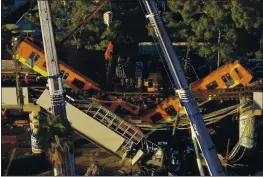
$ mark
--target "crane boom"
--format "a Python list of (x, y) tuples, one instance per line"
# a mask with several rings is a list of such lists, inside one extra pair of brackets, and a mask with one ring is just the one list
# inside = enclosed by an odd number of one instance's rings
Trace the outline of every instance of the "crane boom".
[(192, 126), (195, 134), (197, 138), (198, 143), (201, 150), (204, 155), (211, 176), (222, 176), (226, 175), (225, 169), (223, 167), (217, 155), (217, 152), (205, 125), (197, 104), (192, 92), (188, 85), (185, 75), (179, 60), (178, 59), (173, 48), (172, 43), (164, 26), (161, 18), (154, 0), (142, 0), (144, 6), (147, 12), (146, 18), (148, 18), (156, 36), (160, 47), (164, 55), (165, 61), (166, 61), (174, 83), (175, 85), (175, 91), (178, 92), (179, 97), (190, 119), (191, 126)]
[[(46, 63), (48, 75), (48, 82), (50, 95), (51, 97), (53, 113), (58, 114), (59, 112), (60, 111), (56, 109), (62, 108), (64, 104), (63, 87), (62, 82), (61, 75), (59, 71), (57, 55), (54, 37), (53, 33), (53, 29), (51, 21), (51, 17), (49, 3), (48, 1), (44, 1), (38, 0), (39, 17), (40, 17), (41, 28), (43, 41)], [(66, 118), (66, 114), (65, 116), (61, 117), (62, 118)]]
[[(61, 75), (59, 69), (59, 68), (55, 43), (52, 24), (51, 12), (49, 2), (49, 0), (38, 0), (38, 6), (41, 28), (43, 41), (46, 63), (48, 74), (48, 80), (49, 92), (51, 100), (52, 111), (56, 116), (60, 116), (60, 118), (65, 120), (67, 123), (67, 117), (64, 96), (64, 92), (63, 88)], [(68, 161), (65, 163), (69, 163), (64, 167), (69, 167), (69, 169), (63, 168), (61, 169), (62, 173), (66, 173), (66, 175), (70, 175), (71, 176), (75, 175), (75, 168), (74, 155), (72, 152), (68, 152), (66, 156), (67, 156)], [(34, 57), (37, 58), (37, 56)], [(32, 60), (34, 60), (33, 57)]]

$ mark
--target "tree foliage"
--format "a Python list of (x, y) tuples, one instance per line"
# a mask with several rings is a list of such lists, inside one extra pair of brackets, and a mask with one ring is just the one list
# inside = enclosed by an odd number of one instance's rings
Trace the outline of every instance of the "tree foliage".
[(259, 42), (260, 47), (258, 51), (257, 50), (255, 54), (257, 58), (259, 58), (263, 59), (263, 33)]
[[(186, 41), (191, 47), (197, 51), (200, 56), (213, 59), (216, 59), (219, 51), (221, 59), (228, 60), (238, 56), (238, 51), (243, 50), (247, 44), (240, 42), (239, 38), (242, 38), (244, 33), (250, 35), (254, 35), (256, 29), (257, 36), (259, 33), (263, 34), (263, 30), (257, 30), (258, 28), (262, 28), (263, 22), (262, 8), (263, 3), (262, 1), (248, 0), (237, 0), (233, 1), (223, 0), (217, 1), (219, 0), (168, 0), (167, 3), (169, 9), (162, 15), (171, 38), (175, 41)], [(253, 52), (260, 54), (262, 47), (259, 51), (259, 44)], [(204, 42), (208, 45), (198, 45), (199, 42)], [(250, 50), (245, 52), (251, 52)]]
[(56, 169), (61, 169), (62, 165), (65, 165), (66, 158), (65, 154), (68, 153), (68, 150), (71, 149), (71, 145), (70, 140), (72, 136), (73, 130), (69, 123), (66, 121), (58, 117), (51, 114), (47, 115), (42, 113), (43, 114), (39, 114), (39, 143), (45, 150), (48, 154), (50, 160), (53, 165)]
[[(93, 18), (81, 27), (66, 43), (67, 45), (74, 46), (78, 48), (84, 48), (92, 50), (104, 51), (109, 41), (116, 40), (120, 37), (121, 30), (120, 30), (122, 23), (121, 21), (113, 19), (108, 29), (104, 23), (103, 14), (107, 11), (115, 9), (110, 9), (109, 5), (107, 5), (96, 13)], [(78, 0), (80, 1), (75, 1), (75, 5), (70, 5), (69, 2), (66, 6), (62, 1), (54, 1), (51, 6), (54, 17), (54, 21), (57, 26), (61, 32), (56, 35), (56, 39), (59, 41), (65, 37), (65, 36), (79, 25), (85, 17), (89, 15), (96, 7), (98, 4), (92, 1)]]
[(261, 26), (259, 25), (262, 25), (263, 16), (262, 15), (263, 6), (262, 1), (256, 0), (234, 0), (236, 1), (231, 1), (232, 5), (231, 12), (231, 16), (237, 28), (244, 28), (248, 30), (252, 28), (257, 28)]

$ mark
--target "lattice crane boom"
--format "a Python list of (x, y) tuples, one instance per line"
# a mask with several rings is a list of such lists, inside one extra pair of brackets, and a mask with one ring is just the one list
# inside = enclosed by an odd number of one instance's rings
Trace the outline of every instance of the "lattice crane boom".
[[(38, 7), (41, 27), (43, 42), (45, 55), (46, 63), (48, 73), (48, 77), (49, 95), (50, 93), (52, 111), (53, 113), (66, 121), (67, 121), (67, 117), (64, 96), (64, 92), (62, 82), (61, 74), (60, 74), (58, 62), (56, 49), (53, 30), (52, 23), (51, 12), (50, 7), (49, 0), (38, 0)], [(75, 175), (75, 168), (74, 155), (72, 152), (68, 152), (67, 155), (67, 165), (61, 169), (62, 176), (63, 175), (68, 175), (72, 176)], [(65, 168), (68, 167), (70, 168)]]
[(153, 29), (157, 39), (160, 47), (162, 51), (170, 72), (172, 76), (173, 81), (175, 85), (175, 90), (179, 96), (183, 106), (184, 106), (188, 116), (189, 116), (191, 125), (197, 138), (197, 141), (201, 150), (204, 155), (210, 173), (213, 177), (214, 175), (218, 176), (227, 175), (217, 155), (217, 152), (206, 127), (196, 101), (191, 90), (188, 85), (185, 75), (179, 60), (178, 59), (173, 48), (172, 43), (163, 24), (162, 20), (159, 14), (155, 1), (151, 0), (142, 0), (144, 6), (147, 12), (146, 18), (148, 18)]

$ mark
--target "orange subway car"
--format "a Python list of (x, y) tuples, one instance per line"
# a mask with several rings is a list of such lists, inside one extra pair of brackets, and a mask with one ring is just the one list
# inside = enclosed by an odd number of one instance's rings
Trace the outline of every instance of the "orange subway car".
[[(31, 68), (38, 73), (45, 77), (47, 77), (48, 76), (45, 57), (43, 50), (35, 43), (32, 40), (28, 39), (24, 39), (17, 45), (16, 54), (16, 58), (22, 63), (27, 66)], [(61, 61), (59, 61), (59, 68), (61, 72), (64, 85), (69, 88), (72, 88), (79, 91), (85, 91), (93, 89), (94, 90), (100, 90), (99, 84), (96, 83), (80, 73), (80, 72), (67, 65)]]
[[(245, 86), (251, 81), (253, 77), (251, 73), (245, 68), (236, 60), (236, 61), (224, 65), (215, 70), (208, 75), (204, 78), (195, 82), (190, 85), (193, 91), (204, 90), (222, 89), (227, 88), (232, 88), (241, 85)], [(179, 115), (185, 114), (184, 108), (180, 106), (178, 97), (173, 96), (166, 99), (159, 105), (153, 110), (144, 115), (142, 119), (143, 121), (151, 123), (159, 123), (170, 120), (179, 112)]]
[[(16, 58), (23, 64), (31, 68), (38, 73), (45, 77), (49, 76), (48, 75), (46, 65), (45, 56), (43, 51), (42, 46), (40, 46), (35, 42), (33, 38), (24, 38), (18, 45), (16, 51)], [(101, 91), (99, 85), (82, 74), (73, 68), (66, 64), (61, 61), (59, 61), (59, 66), (60, 72), (62, 76), (64, 87), (69, 88), (71, 88), (78, 91), (88, 91), (88, 92), (93, 90), (97, 91)], [(133, 107), (122, 101), (121, 102), (113, 103), (108, 106), (107, 107), (114, 112), (115, 112), (119, 105), (125, 109), (135, 115), (138, 111), (138, 109), (133, 109)]]
[(191, 87), (193, 91), (202, 90), (211, 90), (215, 89), (232, 88), (241, 85), (245, 86), (246, 85), (251, 81), (253, 77), (251, 73), (245, 68), (240, 64), (238, 60), (235, 61), (231, 63), (228, 63), (220, 67), (216, 70), (212, 72), (207, 76), (206, 77), (191, 84)]
[(171, 120), (172, 118), (176, 116), (176, 115), (179, 110), (179, 115), (185, 114), (184, 113), (184, 108), (179, 104), (179, 100), (178, 97), (172, 96), (170, 96), (159, 104), (155, 109), (150, 111), (145, 115), (143, 116), (142, 121), (152, 123), (160, 123), (162, 122)]

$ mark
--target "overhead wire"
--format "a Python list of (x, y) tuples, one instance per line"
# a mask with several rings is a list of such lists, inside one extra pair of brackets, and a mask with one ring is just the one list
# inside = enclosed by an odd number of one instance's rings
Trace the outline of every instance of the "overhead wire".
[[(221, 109), (223, 110), (225, 109), (225, 112), (229, 111), (227, 114), (217, 117), (213, 118), (210, 120), (211, 118), (210, 118), (205, 115), (203, 117), (206, 119), (204, 120), (206, 125), (211, 125), (209, 124), (215, 123), (230, 115), (237, 113), (239, 111), (240, 107), (244, 106), (248, 103), (243, 103), (245, 104), (240, 104), (230, 107), (234, 110), (231, 111), (227, 108)], [(158, 130), (158, 129), (163, 128), (169, 126), (173, 126), (174, 120), (175, 119), (173, 119), (164, 123), (156, 125), (157, 126), (151, 127), (147, 127), (152, 129), (147, 135), (147, 137), (151, 134)], [(186, 130), (190, 129), (190, 123), (188, 119), (180, 119), (178, 126), (176, 129), (181, 130)], [(250, 108), (252, 107), (248, 106), (243, 109), (245, 110), (252, 109)], [(210, 113), (208, 115), (212, 114), (214, 113)], [(215, 111), (218, 112), (220, 111)]]
[(239, 158), (233, 161), (229, 161), (232, 163), (234, 163), (240, 161), (243, 157), (247, 149), (248, 148), (244, 148), (243, 152), (242, 153)]

